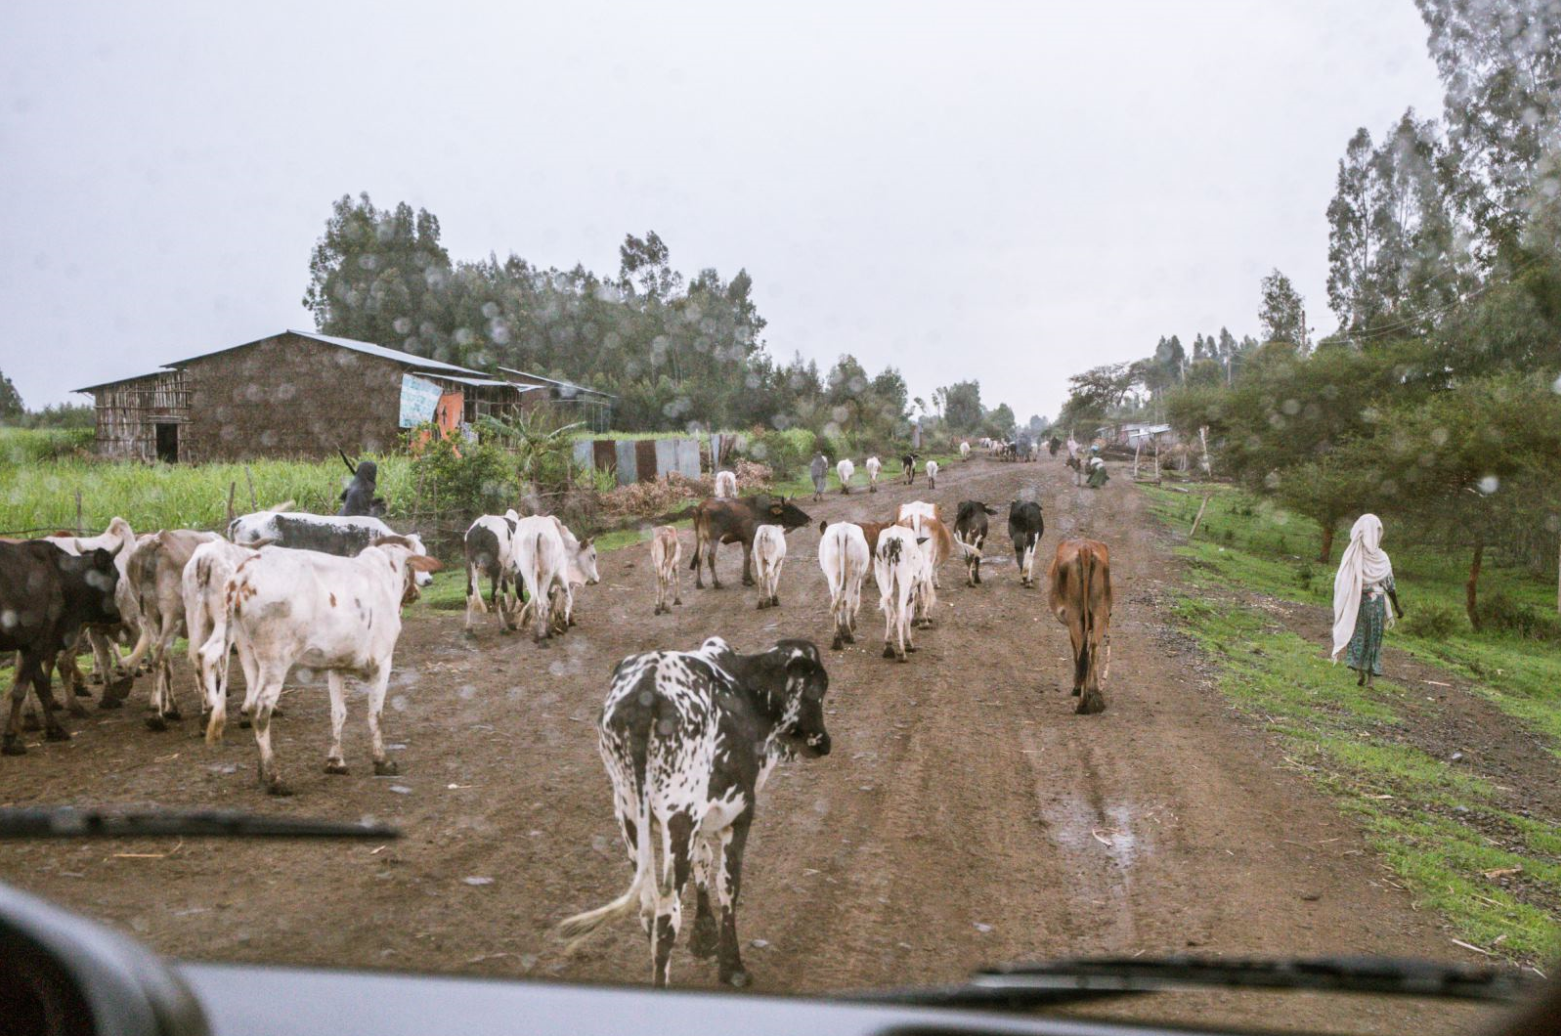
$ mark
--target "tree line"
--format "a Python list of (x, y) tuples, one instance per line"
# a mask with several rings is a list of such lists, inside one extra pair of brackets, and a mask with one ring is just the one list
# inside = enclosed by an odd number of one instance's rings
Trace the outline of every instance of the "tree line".
[(1074, 377), (1062, 423), (1090, 425), (1133, 416), (1167, 421), (1184, 437), (1207, 436), (1214, 470), (1318, 523), (1320, 559), (1329, 561), (1338, 529), (1364, 510), (1382, 514), (1398, 542), (1426, 542), (1464, 550), (1469, 561), (1465, 609), (1475, 629), (1483, 624), (1478, 582), (1488, 549), (1538, 572), (1554, 573), (1561, 534), (1561, 8), (1545, 0), (1492, 5), (1473, 0), (1416, 0), (1446, 93), (1442, 116), (1424, 120), (1409, 110), (1376, 141), (1364, 126), (1346, 142), (1329, 207), (1328, 304), (1339, 322), (1337, 331), (1313, 343), (1302, 297), (1277, 269), (1262, 281), (1258, 339), (1197, 336), (1191, 357), (1173, 335), (1141, 361), (1092, 369)]
[(544, 269), (518, 256), (455, 261), (441, 242), (438, 217), (403, 203), (381, 210), (364, 194), (338, 199), (311, 256), (304, 302), (322, 333), (364, 340), (479, 369), (510, 367), (583, 384), (615, 394), (614, 428), (623, 431), (741, 428), (808, 429), (852, 443), (886, 444), (908, 440), (912, 421), (922, 421), (963, 434), (1015, 423), (1006, 404), (989, 412), (981, 407), (978, 382), (961, 382), (936, 390), (933, 405), (910, 394), (904, 378), (893, 365), (873, 374), (848, 353), (826, 370), (798, 355), (783, 364), (769, 354), (748, 271), (726, 278), (710, 267), (688, 278), (673, 267), (669, 245), (655, 232), (624, 237), (616, 275), (600, 275), (577, 265), (570, 270)]

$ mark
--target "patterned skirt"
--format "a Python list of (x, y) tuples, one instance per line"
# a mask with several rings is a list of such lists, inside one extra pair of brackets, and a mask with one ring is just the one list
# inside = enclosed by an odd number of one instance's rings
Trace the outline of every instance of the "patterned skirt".
[(1387, 602), (1384, 594), (1362, 596), (1353, 635), (1347, 649), (1346, 662), (1350, 668), (1359, 672), (1369, 672), (1374, 676), (1382, 675), (1380, 657), (1387, 612)]

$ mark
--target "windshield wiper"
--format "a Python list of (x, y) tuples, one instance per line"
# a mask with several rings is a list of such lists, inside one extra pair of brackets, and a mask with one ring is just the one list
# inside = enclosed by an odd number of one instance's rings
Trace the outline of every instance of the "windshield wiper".
[(1157, 958), (1080, 958), (1033, 964), (1013, 964), (977, 971), (965, 984), (921, 987), (850, 994), (843, 999), (881, 1003), (1021, 1010), (1178, 989), (1210, 989), (1297, 990), (1509, 1002), (1530, 997), (1539, 986), (1532, 978), (1515, 970), (1395, 958), (1342, 956), (1269, 959), (1213, 959), (1184, 956)]
[(377, 839), (387, 840), (401, 837), (398, 829), (369, 821), (356, 823), (312, 819), (263, 816), (231, 811), (199, 810), (115, 810), (60, 808), (0, 808), (0, 839), (20, 839), (109, 837), (114, 838), (175, 836), (192, 837)]

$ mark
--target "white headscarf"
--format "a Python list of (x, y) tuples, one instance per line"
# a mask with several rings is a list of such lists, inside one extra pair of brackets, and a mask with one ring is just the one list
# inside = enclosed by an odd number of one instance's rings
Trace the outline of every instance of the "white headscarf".
[[(1334, 661), (1352, 639), (1364, 587), (1384, 583), (1393, 573), (1388, 554), (1380, 549), (1383, 527), (1379, 517), (1368, 513), (1361, 516), (1352, 527), (1349, 544), (1344, 553), (1334, 583), (1333, 657)], [(1390, 610), (1387, 616), (1387, 626), (1393, 625), (1393, 617)]]

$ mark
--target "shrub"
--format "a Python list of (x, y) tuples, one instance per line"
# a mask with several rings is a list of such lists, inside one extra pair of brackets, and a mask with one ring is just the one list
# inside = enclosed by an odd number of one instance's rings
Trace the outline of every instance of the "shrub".
[(1426, 603), (1415, 608), (1406, 614), (1403, 624), (1406, 634), (1425, 639), (1440, 640), (1445, 639), (1453, 634), (1460, 624), (1460, 613), (1452, 608), (1437, 603)]
[(656, 518), (669, 513), (680, 507), (689, 496), (699, 494), (691, 489), (692, 481), (680, 476), (675, 476), (621, 486), (603, 495), (600, 500), (602, 512), (608, 519), (645, 518)]
[(1296, 579), (1299, 586), (1303, 589), (1309, 591), (1312, 589), (1312, 584), (1315, 577), (1315, 570), (1311, 562), (1307, 561), (1303, 561), (1298, 567), (1296, 573)]
[(1522, 638), (1543, 641), (1561, 641), (1561, 623), (1556, 616), (1545, 614), (1530, 606), (1514, 600), (1503, 591), (1498, 590), (1487, 595), (1479, 602), (1478, 609), (1483, 627), (1490, 629), (1513, 634)]
[(490, 443), (477, 444), (436, 437), (423, 446), (413, 461), (414, 478), (421, 481), (422, 508), (436, 503), (438, 510), (472, 516), (488, 513), (501, 513), (507, 508), (515, 506), (521, 494), (514, 458), (504, 450)]

